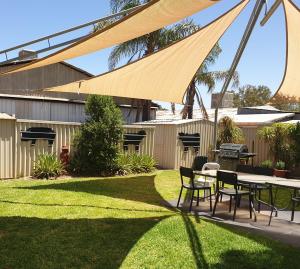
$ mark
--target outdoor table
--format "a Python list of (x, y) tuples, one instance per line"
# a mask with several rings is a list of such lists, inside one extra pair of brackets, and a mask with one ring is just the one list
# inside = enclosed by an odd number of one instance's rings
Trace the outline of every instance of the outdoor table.
[[(274, 199), (272, 190), (275, 186), (277, 195), (277, 192), (279, 187), (288, 189), (293, 190), (295, 197), (296, 192), (300, 190), (300, 180), (294, 179), (289, 179), (271, 176), (260, 175), (244, 173), (237, 173), (239, 182), (249, 184), (250, 190), (254, 184), (254, 186), (261, 185), (268, 185), (270, 192), (270, 199), (271, 205), (265, 202), (257, 199), (256, 195), (255, 198), (256, 200), (270, 207), (271, 211), (269, 222), (269, 226), (270, 225), (274, 210), (276, 211), (276, 217), (278, 210), (275, 205), (276, 198), (276, 194)], [(206, 170), (204, 171), (194, 171), (195, 175), (200, 175), (205, 177), (209, 177), (216, 178), (217, 176), (217, 170)], [(256, 220), (256, 212), (253, 206), (253, 211), (255, 215)], [(237, 172), (231, 171), (226, 172), (232, 172), (236, 173)]]

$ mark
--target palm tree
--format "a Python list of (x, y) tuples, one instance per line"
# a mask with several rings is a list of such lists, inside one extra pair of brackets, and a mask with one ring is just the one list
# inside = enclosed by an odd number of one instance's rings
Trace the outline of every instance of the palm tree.
[[(208, 115), (201, 95), (198, 86), (203, 85), (208, 88), (208, 93), (212, 93), (215, 88), (217, 82), (224, 81), (229, 74), (229, 71), (208, 71), (208, 66), (213, 64), (215, 62), (209, 62), (209, 56), (198, 70), (190, 84), (186, 92), (185, 101), (184, 106), (181, 112), (183, 119), (193, 119), (193, 112), (195, 97), (204, 119), (208, 119)], [(239, 77), (238, 72), (235, 72), (232, 79), (233, 80), (232, 87), (236, 89), (239, 85)], [(216, 46), (213, 50), (218, 48)], [(213, 60), (215, 61), (217, 57)]]
[[(145, 35), (118, 45), (113, 49), (109, 57), (109, 69), (114, 70), (123, 58), (127, 59), (127, 63), (146, 56), (160, 49), (197, 31), (201, 27), (194, 23), (192, 19), (186, 19), (179, 23), (172, 26), (161, 29)], [(209, 91), (212, 91), (217, 81), (222, 79), (226, 76), (227, 72), (208, 72), (209, 65), (213, 65), (221, 52), (220, 44), (216, 44), (207, 58), (195, 75), (187, 90), (186, 97), (185, 107), (183, 110), (183, 118), (192, 118), (195, 95), (205, 118), (207, 115), (201, 96), (196, 86), (202, 84), (207, 86)], [(119, 12), (148, 2), (150, 0), (110, 0), (111, 9), (113, 13)], [(146, 100), (134, 99), (131, 104), (137, 107), (136, 121), (139, 121), (141, 111), (142, 113), (142, 120), (145, 121), (150, 119), (150, 112), (151, 100)], [(172, 110), (176, 107), (172, 104)], [(99, 24), (99, 28), (104, 26)]]
[[(161, 29), (137, 38), (132, 40), (128, 41), (116, 46), (112, 51), (109, 58), (109, 69), (114, 70), (123, 58), (127, 59), (127, 63), (132, 62), (132, 61), (146, 56), (198, 30), (199, 26), (195, 25), (192, 20), (185, 20), (180, 23), (174, 25), (174, 26)], [(114, 13), (140, 5), (149, 2), (149, 0), (111, 0), (110, 2), (111, 8)], [(132, 100), (132, 104), (137, 106), (137, 111), (136, 119), (138, 120), (140, 118), (140, 114), (142, 111), (142, 120), (150, 120), (150, 112), (151, 100), (142, 100), (136, 99)]]

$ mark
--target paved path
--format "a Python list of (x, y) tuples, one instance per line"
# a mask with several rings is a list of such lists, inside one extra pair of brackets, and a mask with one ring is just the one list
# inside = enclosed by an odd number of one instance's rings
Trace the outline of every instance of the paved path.
[[(295, 212), (295, 222), (290, 222), (291, 212), (289, 211), (279, 212), (278, 217), (273, 217), (271, 226), (268, 226), (270, 211), (265, 208), (263, 208), (260, 214), (257, 214), (257, 222), (249, 218), (249, 212), (245, 204), (241, 203), (241, 208), (237, 208), (236, 220), (232, 222), (232, 215), (233, 211), (230, 213), (228, 212), (229, 202), (225, 201), (218, 204), (215, 217), (212, 217), (211, 213), (209, 210), (209, 203), (201, 201), (198, 207), (197, 207), (195, 202), (192, 210), (192, 214), (208, 218), (211, 220), (233, 226), (239, 227), (239, 229), (244, 230), (269, 237), (271, 238), (293, 246), (300, 247), (300, 211)], [(180, 202), (180, 209), (185, 212), (188, 212), (189, 204), (188, 200)], [(169, 201), (169, 205), (176, 207), (177, 200)]]

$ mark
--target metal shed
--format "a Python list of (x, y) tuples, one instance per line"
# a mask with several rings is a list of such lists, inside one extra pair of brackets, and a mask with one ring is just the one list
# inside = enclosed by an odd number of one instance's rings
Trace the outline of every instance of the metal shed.
[[(146, 125), (155, 126), (154, 152), (154, 156), (160, 167), (164, 169), (177, 169), (182, 166), (190, 167), (194, 159), (197, 155), (209, 155), (211, 150), (211, 146), (213, 142), (213, 123), (206, 120), (165, 120), (163, 121), (153, 121), (138, 123), (140, 125)], [(192, 146), (185, 147), (179, 136), (180, 133), (192, 136), (196, 134), (200, 134), (199, 143), (199, 151), (195, 150)]]

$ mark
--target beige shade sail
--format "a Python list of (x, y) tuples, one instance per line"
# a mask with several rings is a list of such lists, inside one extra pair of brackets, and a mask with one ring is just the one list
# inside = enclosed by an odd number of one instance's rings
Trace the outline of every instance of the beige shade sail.
[(152, 0), (150, 3), (116, 22), (65, 48), (47, 56), (18, 68), (11, 70), (6, 73), (11, 73), (19, 71), (23, 71), (56, 63), (84, 55), (125, 42), (162, 28), (194, 14), (218, 2), (220, 0)]
[(144, 58), (120, 68), (93, 78), (88, 80), (85, 80), (47, 89), (48, 91), (65, 92), (78, 92), (86, 94), (95, 94), (134, 98), (154, 100), (178, 103), (182, 103), (183, 97), (187, 88), (195, 74), (212, 49), (227, 29), (250, 0), (245, 0), (217, 19), (205, 27), (186, 38)]
[(300, 11), (298, 7), (293, 3), (289, 0), (283, 0), (284, 7), (286, 19), (286, 35), (287, 39), (286, 50), (286, 63), (285, 74), (282, 82), (278, 90), (275, 95), (283, 95), (287, 96), (300, 98), (300, 75), (299, 71), (300, 67), (300, 40), (299, 36), (300, 32)]

